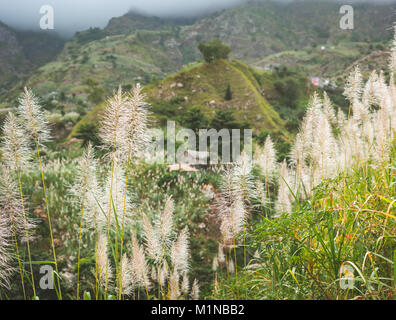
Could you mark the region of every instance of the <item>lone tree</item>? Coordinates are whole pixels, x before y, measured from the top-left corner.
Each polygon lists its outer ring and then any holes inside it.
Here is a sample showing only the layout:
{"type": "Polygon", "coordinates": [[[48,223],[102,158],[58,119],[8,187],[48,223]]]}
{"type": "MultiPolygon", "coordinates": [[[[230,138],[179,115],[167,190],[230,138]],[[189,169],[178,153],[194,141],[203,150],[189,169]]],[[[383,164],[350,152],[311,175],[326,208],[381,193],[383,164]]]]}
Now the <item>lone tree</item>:
{"type": "Polygon", "coordinates": [[[185,114],[184,121],[184,126],[197,132],[198,132],[199,129],[204,129],[208,127],[209,122],[206,116],[201,110],[202,109],[198,106],[194,106],[185,114]]]}
{"type": "Polygon", "coordinates": [[[228,84],[225,95],[225,100],[228,101],[232,100],[232,92],[230,84],[228,84]]]}
{"type": "Polygon", "coordinates": [[[210,42],[211,43],[205,44],[201,42],[200,43],[198,47],[198,48],[202,54],[204,58],[204,59],[207,63],[211,63],[219,59],[228,59],[228,55],[230,54],[232,50],[230,46],[223,44],[219,39],[215,39],[210,42]]]}

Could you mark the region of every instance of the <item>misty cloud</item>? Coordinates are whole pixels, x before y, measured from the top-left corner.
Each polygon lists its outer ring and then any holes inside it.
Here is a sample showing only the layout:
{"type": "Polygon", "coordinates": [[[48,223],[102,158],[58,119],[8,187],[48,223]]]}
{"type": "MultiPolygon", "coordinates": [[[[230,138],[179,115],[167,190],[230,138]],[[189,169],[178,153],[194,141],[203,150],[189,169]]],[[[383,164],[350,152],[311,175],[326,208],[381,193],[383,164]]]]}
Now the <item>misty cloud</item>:
{"type": "MultiPolygon", "coordinates": [[[[165,17],[169,16],[188,17],[194,16],[247,2],[249,0],[66,0],[0,0],[0,21],[17,28],[39,30],[39,23],[41,16],[39,12],[41,6],[46,5],[52,5],[54,9],[55,32],[69,36],[78,31],[84,30],[90,27],[104,27],[112,17],[117,17],[123,15],[131,9],[149,15],[153,15],[165,17]]],[[[292,0],[276,0],[274,1],[289,2],[292,0]]],[[[348,3],[360,1],[358,0],[349,0],[348,3]]],[[[375,0],[376,4],[381,0],[375,0]]]]}
{"type": "Polygon", "coordinates": [[[54,9],[55,31],[63,34],[70,35],[77,31],[85,30],[90,27],[104,27],[112,17],[117,17],[125,14],[131,9],[150,15],[163,16],[184,16],[189,17],[209,11],[228,7],[245,2],[247,0],[136,0],[69,0],[65,1],[55,0],[0,0],[0,21],[17,28],[39,30],[39,23],[41,16],[39,11],[42,5],[51,5],[54,9]]]}

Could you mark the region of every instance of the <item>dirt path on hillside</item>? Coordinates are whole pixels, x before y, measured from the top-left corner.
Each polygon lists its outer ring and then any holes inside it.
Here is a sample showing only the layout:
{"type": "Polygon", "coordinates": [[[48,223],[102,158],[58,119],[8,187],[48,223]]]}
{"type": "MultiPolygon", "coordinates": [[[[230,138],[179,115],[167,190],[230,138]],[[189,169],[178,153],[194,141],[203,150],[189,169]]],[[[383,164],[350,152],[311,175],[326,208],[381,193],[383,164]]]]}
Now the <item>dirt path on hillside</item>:
{"type": "Polygon", "coordinates": [[[357,66],[361,64],[366,60],[378,58],[382,57],[389,54],[388,52],[382,51],[374,51],[374,52],[356,61],[347,68],[340,73],[332,77],[333,80],[341,77],[341,78],[347,75],[349,75],[352,70],[357,66]]]}

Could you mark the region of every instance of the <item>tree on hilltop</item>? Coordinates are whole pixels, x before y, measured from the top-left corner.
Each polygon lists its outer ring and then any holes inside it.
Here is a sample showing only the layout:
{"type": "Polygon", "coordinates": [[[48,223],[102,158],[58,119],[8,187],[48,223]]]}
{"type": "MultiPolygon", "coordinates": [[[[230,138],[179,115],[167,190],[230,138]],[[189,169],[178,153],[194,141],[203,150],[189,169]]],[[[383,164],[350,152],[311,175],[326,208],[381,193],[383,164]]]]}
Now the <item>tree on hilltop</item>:
{"type": "Polygon", "coordinates": [[[198,47],[198,48],[203,56],[205,61],[208,63],[211,63],[219,59],[228,59],[228,57],[232,50],[231,47],[223,43],[219,39],[215,39],[210,42],[211,43],[205,44],[201,41],[198,47]]]}

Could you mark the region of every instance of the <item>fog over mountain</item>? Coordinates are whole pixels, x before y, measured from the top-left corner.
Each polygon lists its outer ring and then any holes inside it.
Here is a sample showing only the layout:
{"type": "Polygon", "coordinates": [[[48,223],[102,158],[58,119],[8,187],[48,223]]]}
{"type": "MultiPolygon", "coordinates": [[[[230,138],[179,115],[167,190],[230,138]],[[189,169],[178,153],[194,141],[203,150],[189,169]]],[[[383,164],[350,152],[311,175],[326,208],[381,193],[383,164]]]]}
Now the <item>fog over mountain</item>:
{"type": "MultiPolygon", "coordinates": [[[[130,10],[136,11],[148,15],[153,15],[163,17],[191,17],[249,2],[247,0],[150,0],[69,0],[65,1],[55,0],[0,0],[0,21],[19,29],[26,29],[39,30],[39,22],[41,17],[40,10],[41,6],[46,5],[51,5],[54,9],[55,32],[62,34],[66,36],[71,36],[74,32],[86,29],[90,27],[104,27],[111,18],[123,15],[130,10]]],[[[371,3],[391,2],[395,0],[365,0],[371,3]]],[[[342,1],[347,3],[363,2],[359,0],[342,1]]],[[[280,2],[289,2],[293,0],[272,0],[280,2]]],[[[341,0],[326,0],[339,2],[341,0]]]]}

